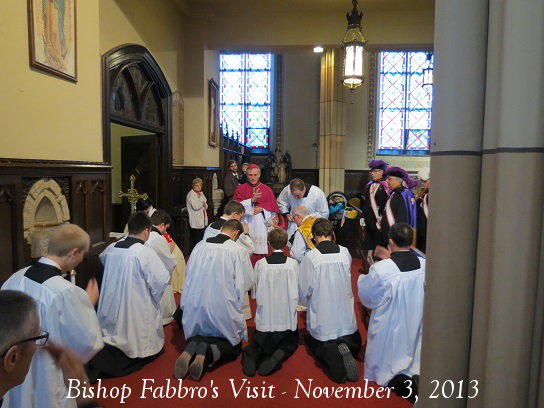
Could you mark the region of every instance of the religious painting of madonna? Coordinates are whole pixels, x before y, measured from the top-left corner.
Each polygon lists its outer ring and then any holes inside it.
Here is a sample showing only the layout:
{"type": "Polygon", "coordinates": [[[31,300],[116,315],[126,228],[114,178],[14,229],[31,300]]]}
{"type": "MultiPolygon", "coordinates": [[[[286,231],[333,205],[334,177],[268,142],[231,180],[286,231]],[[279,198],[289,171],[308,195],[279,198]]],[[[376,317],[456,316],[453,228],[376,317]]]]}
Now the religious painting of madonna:
{"type": "Polygon", "coordinates": [[[30,65],[36,68],[77,83],[76,4],[76,0],[28,0],[29,46],[30,50],[30,65]]]}

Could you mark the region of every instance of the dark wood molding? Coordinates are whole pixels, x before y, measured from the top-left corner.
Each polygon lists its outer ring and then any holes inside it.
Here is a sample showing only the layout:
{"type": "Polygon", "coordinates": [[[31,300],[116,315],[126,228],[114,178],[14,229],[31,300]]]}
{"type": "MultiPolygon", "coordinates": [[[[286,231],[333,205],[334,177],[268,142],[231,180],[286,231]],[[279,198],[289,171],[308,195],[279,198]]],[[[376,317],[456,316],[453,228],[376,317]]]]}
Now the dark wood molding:
{"type": "Polygon", "coordinates": [[[173,170],[180,172],[195,171],[220,171],[220,167],[215,167],[195,166],[175,166],[174,165],[173,170]]]}
{"type": "Polygon", "coordinates": [[[172,210],[174,193],[169,183],[173,176],[172,159],[172,91],[165,76],[157,62],[146,48],[140,45],[132,44],[125,44],[106,52],[102,57],[103,162],[111,164],[111,122],[153,133],[159,137],[160,152],[159,156],[159,179],[161,183],[159,191],[159,197],[152,197],[153,201],[160,204],[163,209],[170,212],[172,210]],[[126,90],[128,115],[124,109],[117,109],[117,104],[112,108],[112,96],[117,92],[116,83],[118,79],[125,85],[118,88],[126,90]],[[152,111],[157,115],[150,115],[157,120],[151,120],[147,113],[146,106],[153,107],[152,111]],[[128,109],[129,105],[133,110],[128,109]]]}
{"type": "Polygon", "coordinates": [[[111,165],[107,163],[103,162],[76,161],[62,160],[31,159],[4,158],[0,158],[0,168],[8,168],[12,167],[15,168],[82,168],[102,170],[105,169],[111,169],[111,165]]]}

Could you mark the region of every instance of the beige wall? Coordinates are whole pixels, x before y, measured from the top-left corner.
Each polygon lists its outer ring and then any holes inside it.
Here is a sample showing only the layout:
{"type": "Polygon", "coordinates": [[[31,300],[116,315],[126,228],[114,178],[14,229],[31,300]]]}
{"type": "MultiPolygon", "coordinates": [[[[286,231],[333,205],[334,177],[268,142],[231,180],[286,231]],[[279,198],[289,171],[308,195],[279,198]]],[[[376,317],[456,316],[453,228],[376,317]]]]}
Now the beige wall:
{"type": "Polygon", "coordinates": [[[111,153],[112,175],[112,180],[111,184],[112,190],[112,202],[115,203],[121,204],[121,199],[118,194],[122,190],[121,167],[121,137],[128,136],[150,135],[154,134],[137,129],[128,127],[114,123],[111,123],[111,153]]]}
{"type": "Polygon", "coordinates": [[[103,54],[115,47],[130,43],[142,45],[146,47],[157,61],[164,73],[173,92],[183,89],[184,19],[181,12],[172,0],[100,0],[100,53],[103,54]]]}
{"type": "Polygon", "coordinates": [[[78,82],[74,83],[29,68],[29,54],[27,12],[27,1],[1,1],[0,6],[0,52],[2,56],[0,82],[0,114],[2,126],[0,137],[1,157],[57,160],[102,161],[99,40],[99,10],[97,1],[79,1],[77,5],[77,48],[78,82]]]}
{"type": "Polygon", "coordinates": [[[317,169],[316,155],[312,144],[319,143],[319,100],[320,66],[321,54],[307,53],[284,54],[283,59],[284,76],[283,91],[283,149],[290,152],[294,169],[317,169]]]}
{"type": "Polygon", "coordinates": [[[219,86],[219,76],[218,51],[208,50],[205,43],[205,22],[199,19],[191,19],[185,26],[185,36],[187,40],[185,44],[185,91],[183,95],[185,104],[185,121],[184,166],[219,166],[219,148],[209,146],[208,141],[208,80],[213,78],[219,86]]]}
{"type": "MultiPolygon", "coordinates": [[[[311,50],[315,45],[332,46],[338,45],[344,36],[347,25],[345,14],[351,8],[348,1],[345,12],[313,12],[309,10],[298,12],[275,12],[252,14],[251,11],[225,14],[214,18],[208,34],[208,44],[210,48],[219,49],[265,49],[273,52],[277,46],[279,52],[284,51],[290,47],[311,50]]],[[[386,10],[365,10],[363,6],[364,14],[363,20],[364,34],[372,46],[385,45],[410,44],[432,44],[434,31],[434,10],[418,10],[408,11],[386,10]]]]}

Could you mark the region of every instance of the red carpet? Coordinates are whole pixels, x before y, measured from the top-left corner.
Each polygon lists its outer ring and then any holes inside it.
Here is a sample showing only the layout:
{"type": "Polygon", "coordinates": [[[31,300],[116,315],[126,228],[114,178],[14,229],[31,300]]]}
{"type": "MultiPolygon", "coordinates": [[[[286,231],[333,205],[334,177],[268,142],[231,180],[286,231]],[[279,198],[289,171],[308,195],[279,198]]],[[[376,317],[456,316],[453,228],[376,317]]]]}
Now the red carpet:
{"type": "MultiPolygon", "coordinates": [[[[142,370],[124,378],[101,380],[102,389],[99,401],[105,408],[124,407],[136,408],[163,407],[202,407],[216,405],[222,408],[235,407],[250,407],[254,408],[271,406],[300,408],[307,407],[333,406],[352,407],[410,407],[411,403],[391,393],[388,399],[386,392],[381,392],[381,398],[376,398],[376,391],[380,388],[374,383],[367,384],[365,397],[365,383],[362,377],[366,337],[366,331],[361,322],[361,305],[358,299],[356,285],[362,260],[354,259],[352,266],[352,280],[356,303],[356,313],[360,332],[363,338],[363,347],[358,358],[361,379],[355,383],[336,384],[323,372],[323,367],[317,364],[306,348],[302,340],[302,334],[306,329],[305,313],[299,313],[299,330],[300,334],[299,347],[293,356],[286,361],[281,369],[269,377],[256,376],[247,380],[243,373],[240,362],[241,356],[236,361],[219,367],[211,372],[207,372],[199,383],[187,378],[180,384],[173,376],[174,363],[185,346],[183,331],[174,323],[165,327],[165,353],[142,370]],[[121,394],[123,385],[126,394],[131,389],[131,395],[121,405],[121,394]],[[144,379],[150,379],[145,383],[148,389],[144,391],[144,379]],[[112,394],[117,388],[119,395],[112,394]],[[171,388],[167,390],[168,380],[171,388]],[[181,386],[181,396],[178,393],[181,386]],[[105,399],[103,391],[107,392],[105,399]]],[[[255,323],[251,320],[247,322],[250,338],[255,328],[255,323]]],[[[255,303],[252,299],[253,317],[255,313],[255,303]]]]}

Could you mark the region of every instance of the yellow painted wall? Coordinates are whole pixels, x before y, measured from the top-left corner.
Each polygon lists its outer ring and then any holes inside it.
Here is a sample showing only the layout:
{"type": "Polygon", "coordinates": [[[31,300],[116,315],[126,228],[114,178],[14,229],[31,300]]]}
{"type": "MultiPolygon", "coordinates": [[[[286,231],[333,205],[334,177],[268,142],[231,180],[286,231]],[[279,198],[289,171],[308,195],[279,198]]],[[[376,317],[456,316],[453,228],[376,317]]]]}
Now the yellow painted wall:
{"type": "MultiPolygon", "coordinates": [[[[275,51],[280,52],[291,47],[298,48],[305,45],[309,51],[314,45],[335,46],[340,44],[347,26],[345,12],[286,12],[252,14],[249,9],[247,12],[217,16],[210,27],[208,38],[208,47],[215,49],[246,49],[250,48],[275,51]]],[[[378,46],[400,44],[432,44],[434,40],[434,10],[413,10],[409,11],[391,10],[365,10],[363,5],[364,14],[363,21],[363,32],[370,45],[378,46]]],[[[345,8],[349,9],[348,1],[345,8]]]]}
{"type": "Polygon", "coordinates": [[[100,0],[100,53],[103,54],[115,47],[131,43],[145,46],[157,61],[167,79],[172,91],[182,90],[183,86],[184,24],[182,13],[173,0],[100,0]]]}
{"type": "Polygon", "coordinates": [[[0,157],[57,160],[102,161],[99,39],[99,10],[97,1],[77,1],[77,48],[78,82],[74,83],[29,68],[29,53],[27,11],[27,2],[22,0],[0,2],[0,53],[1,57],[0,94],[0,115],[2,127],[0,134],[0,157]]]}
{"type": "Polygon", "coordinates": [[[219,148],[209,146],[208,141],[208,80],[212,78],[219,84],[219,76],[218,51],[208,50],[205,43],[205,23],[200,19],[193,19],[187,22],[185,36],[186,40],[185,49],[185,91],[183,95],[185,104],[184,166],[200,166],[215,167],[219,165],[219,148]]]}

